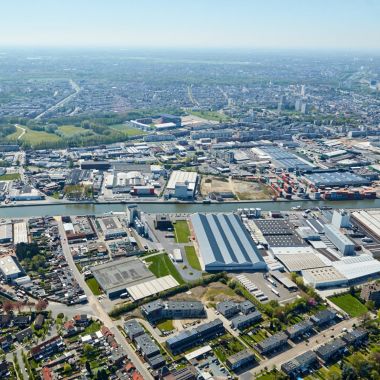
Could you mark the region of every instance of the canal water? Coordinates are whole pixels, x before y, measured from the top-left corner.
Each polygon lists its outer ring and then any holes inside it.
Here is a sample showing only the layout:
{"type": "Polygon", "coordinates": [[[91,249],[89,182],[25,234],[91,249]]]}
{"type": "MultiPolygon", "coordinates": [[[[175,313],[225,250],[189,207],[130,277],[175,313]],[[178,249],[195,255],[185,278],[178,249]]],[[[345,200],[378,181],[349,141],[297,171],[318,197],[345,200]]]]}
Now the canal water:
{"type": "MultiPolygon", "coordinates": [[[[330,202],[322,201],[279,201],[243,203],[220,203],[202,204],[198,203],[194,204],[153,203],[139,203],[139,206],[142,211],[150,213],[184,213],[207,212],[228,212],[235,211],[239,208],[260,208],[265,211],[284,211],[291,210],[292,207],[300,206],[304,209],[315,207],[328,206],[334,208],[350,209],[365,208],[380,208],[380,198],[373,200],[349,201],[330,202]]],[[[6,218],[25,217],[48,216],[77,215],[83,215],[87,214],[100,215],[109,212],[117,212],[124,211],[127,205],[120,203],[114,203],[110,204],[64,204],[60,205],[54,204],[37,205],[11,206],[0,208],[0,217],[6,218]]]]}

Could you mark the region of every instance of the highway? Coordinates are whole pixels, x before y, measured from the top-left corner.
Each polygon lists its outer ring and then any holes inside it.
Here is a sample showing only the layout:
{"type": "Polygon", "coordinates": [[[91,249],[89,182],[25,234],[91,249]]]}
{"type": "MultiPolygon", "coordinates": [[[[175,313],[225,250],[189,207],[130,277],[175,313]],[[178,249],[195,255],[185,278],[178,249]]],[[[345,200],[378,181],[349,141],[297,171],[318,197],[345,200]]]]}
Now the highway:
{"type": "Polygon", "coordinates": [[[76,83],[71,79],[70,80],[70,84],[72,87],[74,91],[75,92],[71,94],[66,97],[57,103],[47,109],[41,113],[37,115],[34,119],[36,120],[40,119],[48,113],[57,109],[62,106],[68,102],[73,98],[80,92],[80,88],[78,84],[76,83]]]}
{"type": "Polygon", "coordinates": [[[326,329],[319,333],[309,338],[309,342],[304,341],[285,351],[274,357],[268,359],[261,362],[261,364],[249,371],[239,376],[239,379],[243,380],[254,379],[260,371],[276,366],[279,370],[283,363],[284,363],[309,350],[313,350],[333,339],[331,336],[338,337],[342,332],[342,328],[351,329],[354,324],[358,324],[359,320],[356,318],[344,320],[330,328],[326,329]]]}
{"type": "Polygon", "coordinates": [[[102,321],[104,325],[111,330],[120,346],[123,347],[127,354],[134,364],[136,368],[145,379],[153,379],[150,373],[140,360],[135,351],[127,342],[125,338],[119,330],[116,323],[111,319],[87,285],[82,275],[77,268],[72,257],[68,243],[65,237],[66,236],[61,218],[57,217],[58,226],[61,239],[62,249],[67,262],[71,269],[74,277],[78,283],[83,288],[88,300],[88,304],[92,310],[92,314],[102,321]]]}

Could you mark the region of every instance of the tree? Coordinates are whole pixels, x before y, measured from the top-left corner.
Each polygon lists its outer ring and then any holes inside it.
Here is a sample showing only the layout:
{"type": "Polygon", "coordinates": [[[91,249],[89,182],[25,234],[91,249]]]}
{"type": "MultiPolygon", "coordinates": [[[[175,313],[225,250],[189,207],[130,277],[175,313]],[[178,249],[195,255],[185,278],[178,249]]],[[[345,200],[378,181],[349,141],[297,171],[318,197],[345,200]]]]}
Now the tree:
{"type": "Polygon", "coordinates": [[[107,372],[103,369],[102,369],[98,371],[97,376],[97,380],[107,380],[108,378],[107,372]]]}
{"type": "Polygon", "coordinates": [[[14,303],[8,300],[3,302],[3,310],[4,310],[6,314],[10,314],[14,311],[15,305],[14,303]]]}
{"type": "Polygon", "coordinates": [[[93,375],[92,370],[90,364],[89,360],[88,362],[87,360],[85,364],[86,368],[86,369],[90,376],[91,376],[93,375]]]}
{"type": "Polygon", "coordinates": [[[36,311],[42,311],[46,309],[48,305],[48,301],[41,299],[39,299],[36,304],[35,307],[36,311]]]}
{"type": "Polygon", "coordinates": [[[72,367],[69,363],[65,363],[63,367],[63,372],[66,374],[68,374],[72,372],[72,367]]]}
{"type": "Polygon", "coordinates": [[[355,370],[352,366],[345,364],[344,364],[342,368],[342,374],[341,376],[342,380],[354,380],[358,379],[358,376],[355,370]]]}

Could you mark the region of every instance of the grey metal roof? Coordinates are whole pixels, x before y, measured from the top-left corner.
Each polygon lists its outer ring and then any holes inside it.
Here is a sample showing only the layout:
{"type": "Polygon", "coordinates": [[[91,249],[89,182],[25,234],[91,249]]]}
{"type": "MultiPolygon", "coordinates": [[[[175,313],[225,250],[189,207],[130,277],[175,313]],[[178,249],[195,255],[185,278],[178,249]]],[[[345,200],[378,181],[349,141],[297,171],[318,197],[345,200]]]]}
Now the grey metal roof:
{"type": "Polygon", "coordinates": [[[206,270],[210,267],[231,266],[238,268],[241,266],[247,269],[251,268],[255,270],[255,265],[260,264],[259,267],[266,267],[265,263],[255,244],[237,215],[230,213],[222,214],[195,214],[191,216],[192,225],[195,233],[206,270]]]}

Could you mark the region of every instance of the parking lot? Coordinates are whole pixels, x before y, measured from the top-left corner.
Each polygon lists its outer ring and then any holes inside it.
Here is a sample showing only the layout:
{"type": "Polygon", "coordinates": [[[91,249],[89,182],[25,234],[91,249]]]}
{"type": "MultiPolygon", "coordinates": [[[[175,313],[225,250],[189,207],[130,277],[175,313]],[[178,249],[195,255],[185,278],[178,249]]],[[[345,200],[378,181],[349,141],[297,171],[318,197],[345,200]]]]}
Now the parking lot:
{"type": "Polygon", "coordinates": [[[254,284],[255,284],[258,290],[250,293],[255,295],[255,292],[261,291],[267,299],[260,300],[265,303],[271,300],[275,300],[279,302],[289,302],[297,297],[300,292],[291,292],[275,279],[269,275],[264,273],[243,273],[244,276],[254,284]],[[273,288],[278,294],[277,296],[271,289],[273,288]],[[266,275],[268,278],[267,280],[266,275]]]}

